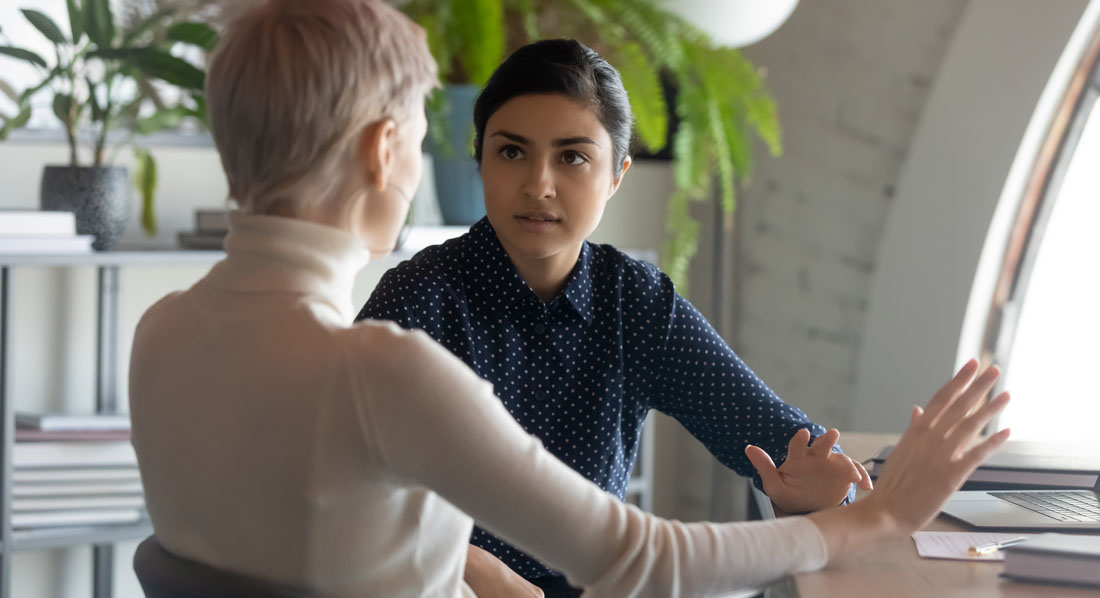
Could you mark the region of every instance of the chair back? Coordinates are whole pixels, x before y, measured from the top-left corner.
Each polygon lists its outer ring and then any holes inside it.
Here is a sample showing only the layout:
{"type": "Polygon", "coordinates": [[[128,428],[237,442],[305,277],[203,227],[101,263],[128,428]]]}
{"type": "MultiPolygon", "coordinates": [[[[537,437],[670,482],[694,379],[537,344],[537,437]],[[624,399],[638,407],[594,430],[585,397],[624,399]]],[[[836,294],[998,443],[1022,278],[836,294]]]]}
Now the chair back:
{"type": "Polygon", "coordinates": [[[134,570],[147,598],[194,598],[293,597],[306,596],[303,592],[270,582],[222,570],[174,555],[163,548],[154,536],[150,536],[139,544],[134,557],[134,570]]]}

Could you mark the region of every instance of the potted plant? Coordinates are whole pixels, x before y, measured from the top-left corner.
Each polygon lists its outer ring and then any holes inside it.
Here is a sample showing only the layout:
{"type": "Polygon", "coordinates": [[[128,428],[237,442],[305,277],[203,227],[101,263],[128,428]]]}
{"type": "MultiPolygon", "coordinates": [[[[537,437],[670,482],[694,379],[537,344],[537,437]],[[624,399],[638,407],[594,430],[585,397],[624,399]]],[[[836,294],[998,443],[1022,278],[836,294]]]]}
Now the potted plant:
{"type": "MultiPolygon", "coordinates": [[[[69,147],[69,164],[46,167],[43,171],[40,200],[42,209],[74,211],[79,234],[95,234],[94,248],[101,250],[114,246],[123,233],[130,216],[131,181],[126,168],[110,165],[106,153],[112,131],[127,133],[117,145],[130,145],[137,136],[179,126],[186,119],[206,120],[203,96],[204,71],[170,52],[177,43],[208,50],[216,43],[217,35],[207,24],[188,20],[198,9],[172,8],[133,13],[127,24],[114,16],[109,0],[67,0],[70,33],[66,35],[48,15],[34,9],[22,9],[22,14],[54,47],[52,62],[33,51],[13,46],[4,38],[0,54],[32,64],[42,73],[41,81],[16,95],[7,84],[19,113],[4,119],[0,140],[29,121],[34,110],[42,106],[34,101],[43,97],[63,127],[69,147]],[[178,100],[165,103],[162,91],[165,83],[181,91],[178,100]],[[81,165],[78,151],[85,140],[91,153],[90,165],[81,165]]],[[[153,202],[156,184],[156,163],[148,150],[135,146],[135,183],[142,197],[142,224],[147,234],[155,234],[156,224],[153,202]]]]}
{"type": "MultiPolygon", "coordinates": [[[[468,151],[473,97],[507,52],[535,40],[553,37],[572,37],[590,46],[616,66],[622,76],[636,120],[636,146],[655,154],[671,142],[676,189],[667,204],[667,237],[663,253],[663,266],[679,287],[686,289],[687,273],[698,242],[699,224],[690,214],[691,203],[703,200],[719,201],[727,218],[734,212],[737,184],[748,179],[752,164],[753,136],[761,138],[773,154],[781,152],[780,133],[774,101],[764,88],[760,73],[737,49],[718,46],[695,27],[652,0],[408,0],[398,6],[425,29],[445,87],[430,104],[435,145],[445,136],[452,138],[448,148],[473,168],[468,151]],[[450,109],[452,124],[440,127],[440,113],[450,109]],[[670,136],[670,102],[678,125],[670,136]],[[675,91],[666,97],[666,87],[675,91]]],[[[442,193],[452,187],[437,180],[437,187],[442,193]]],[[[475,199],[481,204],[480,186],[475,199]]]]}

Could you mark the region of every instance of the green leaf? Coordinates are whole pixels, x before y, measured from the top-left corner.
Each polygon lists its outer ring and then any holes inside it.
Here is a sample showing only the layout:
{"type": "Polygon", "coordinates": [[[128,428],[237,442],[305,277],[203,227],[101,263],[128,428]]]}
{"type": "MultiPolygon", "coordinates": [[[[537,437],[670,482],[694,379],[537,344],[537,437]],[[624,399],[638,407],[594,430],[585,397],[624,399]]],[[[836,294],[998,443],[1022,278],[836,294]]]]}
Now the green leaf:
{"type": "Polygon", "coordinates": [[[177,128],[182,122],[184,118],[193,115],[194,111],[182,106],[169,107],[158,111],[148,117],[139,120],[135,126],[135,131],[141,135],[147,135],[158,131],[177,128]]]}
{"type": "Polygon", "coordinates": [[[61,122],[67,125],[72,121],[72,113],[73,100],[72,96],[68,94],[59,93],[56,94],[52,103],[52,108],[55,115],[61,122]]]}
{"type": "Polygon", "coordinates": [[[627,91],[631,108],[635,117],[635,125],[639,139],[651,153],[663,148],[666,142],[668,125],[667,107],[658,75],[653,65],[637,43],[629,42],[618,49],[618,58],[616,62],[623,84],[627,91]]]}
{"type": "Polygon", "coordinates": [[[48,67],[46,61],[38,54],[29,50],[10,46],[0,46],[0,54],[24,60],[44,68],[48,67]]]}
{"type": "Polygon", "coordinates": [[[9,121],[12,123],[13,128],[19,128],[25,126],[30,119],[32,114],[32,106],[25,106],[18,115],[9,121]]]}
{"type": "Polygon", "coordinates": [[[135,162],[135,184],[142,198],[142,204],[141,221],[143,229],[148,236],[154,236],[157,231],[157,225],[154,202],[157,184],[157,165],[151,153],[141,148],[134,148],[135,162]]]}
{"type": "Polygon", "coordinates": [[[88,88],[88,100],[92,113],[92,120],[96,122],[102,122],[106,116],[106,112],[100,105],[96,93],[96,87],[94,83],[90,78],[85,78],[88,88]]]}
{"type": "Polygon", "coordinates": [[[463,32],[463,41],[466,48],[462,61],[469,77],[469,82],[479,87],[483,86],[496,68],[502,61],[504,54],[505,37],[503,8],[500,0],[470,0],[453,15],[453,25],[463,32]]]}
{"type": "Polygon", "coordinates": [[[203,71],[183,60],[163,51],[150,48],[138,55],[135,65],[143,72],[149,76],[161,79],[167,82],[185,89],[194,90],[203,90],[205,76],[203,71]]]}
{"type": "Polygon", "coordinates": [[[204,85],[204,75],[203,71],[163,50],[147,46],[138,48],[122,48],[99,50],[90,53],[88,57],[94,57],[106,60],[121,60],[137,69],[146,76],[161,79],[176,86],[189,90],[202,90],[204,85]]]}
{"type": "Polygon", "coordinates": [[[85,0],[83,8],[83,22],[86,33],[99,48],[108,48],[112,45],[115,34],[115,28],[109,0],[85,0]]]}
{"type": "Polygon", "coordinates": [[[174,25],[169,28],[166,33],[166,38],[171,41],[187,43],[198,47],[209,52],[213,50],[218,41],[218,34],[214,29],[205,23],[193,22],[182,22],[174,25]]]}
{"type": "Polygon", "coordinates": [[[67,42],[66,38],[54,21],[49,16],[39,11],[31,9],[22,9],[21,11],[28,21],[48,39],[55,44],[63,44],[67,42]]]}
{"type": "Polygon", "coordinates": [[[440,79],[445,81],[450,73],[453,65],[453,57],[450,46],[447,42],[445,20],[435,13],[429,13],[417,18],[418,23],[425,31],[429,49],[438,66],[438,75],[440,79]]]}
{"type": "Polygon", "coordinates": [[[47,77],[34,86],[25,90],[20,96],[19,103],[22,104],[27,102],[37,93],[48,86],[57,76],[62,71],[56,67],[51,70],[47,77]]]}
{"type": "Polygon", "coordinates": [[[5,123],[0,129],[0,141],[6,140],[12,130],[23,127],[30,119],[33,109],[29,106],[24,106],[18,114],[10,119],[5,119],[5,123]]]}
{"type": "Polygon", "coordinates": [[[4,80],[0,80],[0,93],[2,93],[14,102],[20,103],[20,96],[10,84],[4,80]]]}
{"type": "Polygon", "coordinates": [[[685,192],[679,191],[673,193],[668,202],[666,216],[666,231],[669,236],[663,248],[662,268],[669,276],[675,287],[684,295],[688,295],[688,275],[690,268],[690,262],[697,250],[700,224],[690,214],[691,197],[685,192]]]}
{"type": "Polygon", "coordinates": [[[77,0],[67,0],[67,5],[71,31],[72,43],[77,44],[84,34],[83,19],[83,14],[77,0]]]}

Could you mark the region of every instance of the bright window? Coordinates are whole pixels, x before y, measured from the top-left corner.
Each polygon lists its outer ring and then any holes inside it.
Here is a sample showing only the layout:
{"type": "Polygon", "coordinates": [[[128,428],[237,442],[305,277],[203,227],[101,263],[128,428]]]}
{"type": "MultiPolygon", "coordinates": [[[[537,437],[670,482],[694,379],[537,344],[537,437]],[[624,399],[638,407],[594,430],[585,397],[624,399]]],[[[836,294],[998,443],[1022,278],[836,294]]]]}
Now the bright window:
{"type": "Polygon", "coordinates": [[[1092,88],[1079,116],[1085,122],[1070,156],[1062,158],[1066,166],[1049,200],[1053,200],[1045,226],[1037,235],[1037,245],[1024,288],[1018,294],[1018,317],[1005,364],[1004,386],[1012,392],[1014,399],[999,421],[1013,429],[1013,439],[1030,440],[1100,442],[1100,328],[1100,145],[1100,114],[1092,88]]]}

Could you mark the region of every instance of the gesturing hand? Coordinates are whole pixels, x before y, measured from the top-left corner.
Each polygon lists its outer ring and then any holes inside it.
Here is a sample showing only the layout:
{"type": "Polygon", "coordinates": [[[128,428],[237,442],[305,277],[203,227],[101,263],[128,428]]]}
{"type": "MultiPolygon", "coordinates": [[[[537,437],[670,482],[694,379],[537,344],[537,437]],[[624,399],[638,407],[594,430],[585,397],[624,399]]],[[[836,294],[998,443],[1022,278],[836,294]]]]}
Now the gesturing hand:
{"type": "Polygon", "coordinates": [[[851,483],[858,483],[864,490],[871,490],[872,486],[869,475],[862,465],[846,456],[832,451],[839,438],[839,432],[833,428],[809,445],[811,435],[807,429],[801,429],[790,439],[786,461],[778,469],[769,455],[762,448],[752,445],[745,448],[746,455],[761,477],[764,491],[781,510],[792,513],[813,511],[838,505],[847,496],[851,483]]]}
{"type": "Polygon", "coordinates": [[[1002,430],[973,446],[973,439],[990,420],[1007,405],[1009,398],[1007,391],[987,402],[981,401],[993,387],[1000,373],[996,367],[990,367],[975,379],[979,364],[973,359],[965,364],[954,378],[941,388],[924,408],[913,407],[910,425],[884,464],[877,490],[867,497],[867,503],[882,510],[900,530],[906,533],[920,528],[936,516],[942,503],[958,488],[982,461],[1003,444],[1009,435],[1008,429],[1002,430]]]}

